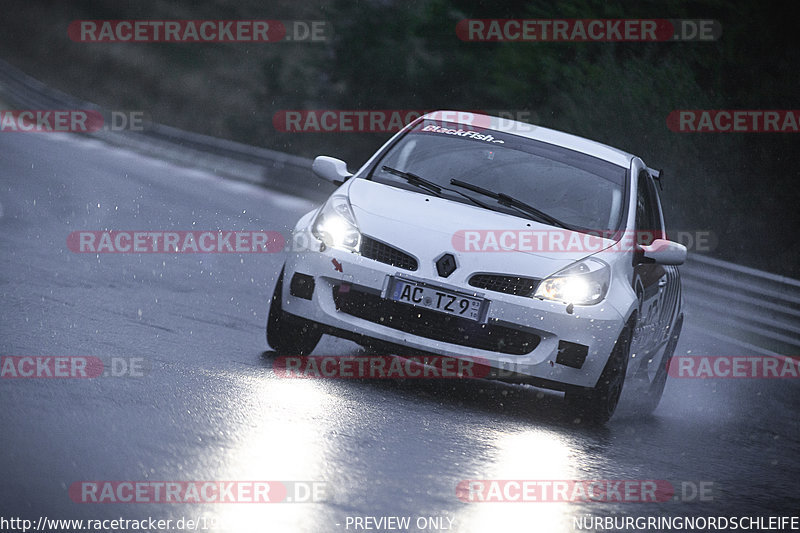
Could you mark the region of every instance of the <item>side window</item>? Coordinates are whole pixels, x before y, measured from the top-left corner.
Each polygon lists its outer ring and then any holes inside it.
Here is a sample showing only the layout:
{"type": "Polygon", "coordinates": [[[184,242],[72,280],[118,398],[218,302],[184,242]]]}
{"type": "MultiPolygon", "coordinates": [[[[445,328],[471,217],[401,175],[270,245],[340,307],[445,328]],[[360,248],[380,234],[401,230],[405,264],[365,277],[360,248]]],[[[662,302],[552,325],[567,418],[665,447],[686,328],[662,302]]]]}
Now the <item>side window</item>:
{"type": "Polygon", "coordinates": [[[665,228],[662,222],[663,219],[659,194],[654,180],[649,175],[647,180],[650,186],[652,203],[652,210],[654,221],[653,230],[657,232],[656,238],[661,238],[666,239],[666,235],[665,228]]]}
{"type": "Polygon", "coordinates": [[[663,229],[661,225],[661,215],[657,197],[652,180],[646,171],[642,170],[639,174],[637,188],[636,221],[636,226],[637,232],[636,241],[638,244],[647,245],[651,244],[655,239],[663,236],[663,229]]]}

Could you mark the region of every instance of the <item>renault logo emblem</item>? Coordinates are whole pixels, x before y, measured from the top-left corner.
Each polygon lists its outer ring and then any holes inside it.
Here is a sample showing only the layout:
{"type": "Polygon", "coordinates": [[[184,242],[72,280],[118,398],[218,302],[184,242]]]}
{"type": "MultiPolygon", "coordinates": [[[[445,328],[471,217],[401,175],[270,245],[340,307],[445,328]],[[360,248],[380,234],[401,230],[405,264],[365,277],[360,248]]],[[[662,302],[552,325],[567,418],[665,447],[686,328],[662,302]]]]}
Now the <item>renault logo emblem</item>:
{"type": "Polygon", "coordinates": [[[451,253],[446,253],[439,258],[436,262],[436,267],[438,275],[445,278],[450,276],[457,268],[456,261],[455,257],[451,253]]]}

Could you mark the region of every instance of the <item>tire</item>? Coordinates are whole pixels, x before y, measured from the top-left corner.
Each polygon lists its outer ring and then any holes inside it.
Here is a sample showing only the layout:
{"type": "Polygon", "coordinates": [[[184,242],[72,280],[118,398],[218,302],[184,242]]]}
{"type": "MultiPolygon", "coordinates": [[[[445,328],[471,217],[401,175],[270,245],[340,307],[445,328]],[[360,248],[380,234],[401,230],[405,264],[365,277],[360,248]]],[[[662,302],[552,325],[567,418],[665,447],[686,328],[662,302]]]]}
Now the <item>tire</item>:
{"type": "Polygon", "coordinates": [[[678,343],[683,323],[683,315],[680,315],[677,320],[667,344],[664,350],[664,354],[657,370],[654,379],[644,389],[640,409],[643,414],[650,414],[655,410],[659,403],[663,394],[668,374],[669,366],[678,343]]]}
{"type": "Polygon", "coordinates": [[[606,423],[612,416],[618,405],[624,383],[630,349],[633,330],[633,326],[630,321],[623,330],[616,342],[602,373],[595,387],[590,389],[584,388],[567,390],[565,394],[565,400],[571,413],[577,416],[581,421],[591,425],[600,425],[606,423]]]}
{"type": "Polygon", "coordinates": [[[266,336],[267,344],[279,354],[296,355],[309,355],[317,345],[322,335],[320,328],[316,323],[288,314],[282,310],[282,288],[284,273],[283,268],[282,270],[272,296],[266,326],[266,336]]]}

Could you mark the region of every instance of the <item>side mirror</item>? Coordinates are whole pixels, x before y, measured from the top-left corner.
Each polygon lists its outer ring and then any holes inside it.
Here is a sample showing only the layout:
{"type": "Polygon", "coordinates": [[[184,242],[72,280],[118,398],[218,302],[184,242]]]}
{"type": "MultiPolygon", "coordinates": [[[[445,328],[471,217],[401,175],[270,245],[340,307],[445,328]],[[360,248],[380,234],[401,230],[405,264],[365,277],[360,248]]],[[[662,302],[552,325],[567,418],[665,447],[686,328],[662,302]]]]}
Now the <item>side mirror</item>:
{"type": "Polygon", "coordinates": [[[649,246],[641,245],[639,247],[645,258],[650,260],[655,263],[663,265],[680,265],[684,263],[687,257],[687,250],[684,245],[664,239],[655,239],[649,246]]]}
{"type": "Polygon", "coordinates": [[[336,185],[341,185],[353,175],[348,172],[346,162],[329,156],[317,156],[313,162],[312,167],[312,171],[315,175],[336,185]]]}

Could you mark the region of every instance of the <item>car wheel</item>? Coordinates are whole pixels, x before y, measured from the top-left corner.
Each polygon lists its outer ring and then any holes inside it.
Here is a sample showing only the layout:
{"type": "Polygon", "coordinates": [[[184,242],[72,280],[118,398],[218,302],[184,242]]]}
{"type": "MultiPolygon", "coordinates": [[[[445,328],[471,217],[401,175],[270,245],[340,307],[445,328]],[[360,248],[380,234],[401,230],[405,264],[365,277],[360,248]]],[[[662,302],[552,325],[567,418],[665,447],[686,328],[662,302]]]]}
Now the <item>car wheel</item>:
{"type": "Polygon", "coordinates": [[[677,320],[667,344],[655,375],[651,381],[645,385],[642,395],[641,410],[643,414],[648,414],[653,412],[658,405],[663,394],[668,374],[670,364],[678,342],[682,327],[683,317],[681,314],[677,320]]]}
{"type": "Polygon", "coordinates": [[[271,300],[266,327],[266,337],[268,345],[280,354],[301,355],[307,355],[311,353],[318,343],[322,335],[319,326],[313,322],[288,314],[282,310],[282,286],[284,274],[284,270],[282,269],[271,300]]]}
{"type": "Polygon", "coordinates": [[[595,387],[590,389],[585,388],[568,390],[565,394],[565,399],[571,412],[583,422],[590,424],[602,424],[608,421],[614,413],[620,398],[625,380],[626,369],[630,350],[633,328],[630,322],[623,330],[616,342],[604,369],[595,387]]]}

